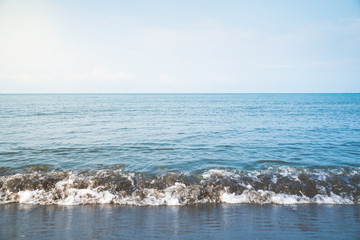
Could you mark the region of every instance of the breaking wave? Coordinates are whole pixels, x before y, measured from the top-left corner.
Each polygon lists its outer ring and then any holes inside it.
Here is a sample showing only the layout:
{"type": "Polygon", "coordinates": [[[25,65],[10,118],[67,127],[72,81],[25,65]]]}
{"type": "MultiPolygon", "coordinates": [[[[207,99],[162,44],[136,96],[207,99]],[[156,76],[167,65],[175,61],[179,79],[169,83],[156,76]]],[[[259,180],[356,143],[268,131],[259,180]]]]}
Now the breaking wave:
{"type": "Polygon", "coordinates": [[[256,171],[248,172],[214,169],[197,174],[170,172],[162,174],[133,173],[117,169],[78,171],[36,171],[4,175],[0,177],[0,204],[13,203],[39,204],[44,205],[56,204],[63,205],[104,204],[137,205],[181,205],[211,203],[240,203],[263,204],[360,204],[360,170],[313,170],[284,167],[285,168],[270,168],[265,171],[256,171]]]}

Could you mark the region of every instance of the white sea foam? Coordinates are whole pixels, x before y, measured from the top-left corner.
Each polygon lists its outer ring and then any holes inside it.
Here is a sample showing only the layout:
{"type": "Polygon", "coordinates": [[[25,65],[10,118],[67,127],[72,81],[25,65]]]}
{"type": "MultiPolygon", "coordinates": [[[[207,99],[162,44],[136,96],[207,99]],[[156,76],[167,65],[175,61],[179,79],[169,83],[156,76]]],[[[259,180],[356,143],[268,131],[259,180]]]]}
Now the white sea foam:
{"type": "Polygon", "coordinates": [[[57,204],[62,205],[70,205],[91,204],[105,204],[112,203],[116,196],[107,191],[101,192],[97,192],[96,190],[90,189],[75,189],[71,188],[73,189],[69,189],[65,192],[67,197],[63,200],[58,201],[57,204]]]}
{"type": "Polygon", "coordinates": [[[83,189],[67,188],[73,180],[70,178],[66,180],[59,182],[51,192],[46,192],[43,190],[37,190],[29,191],[31,190],[19,191],[17,194],[17,199],[19,203],[30,204],[46,204],[69,205],[98,204],[107,204],[112,203],[124,205],[182,205],[181,200],[182,192],[187,190],[185,184],[178,183],[163,190],[152,189],[152,188],[143,190],[144,197],[140,198],[135,192],[129,196],[114,195],[108,191],[97,191],[97,189],[89,189],[91,188],[83,189]],[[55,194],[60,194],[62,198],[56,200],[55,194]]]}
{"type": "Polygon", "coordinates": [[[237,177],[238,175],[232,172],[226,171],[227,170],[215,169],[210,169],[202,174],[203,179],[208,179],[214,177],[237,177]]]}
{"type": "Polygon", "coordinates": [[[175,183],[175,185],[164,189],[165,190],[160,190],[149,188],[151,189],[145,189],[142,191],[144,195],[142,198],[138,196],[136,192],[129,196],[123,198],[119,198],[113,202],[124,205],[183,205],[181,201],[182,194],[181,193],[187,189],[185,185],[180,183],[175,183]]]}
{"type": "Polygon", "coordinates": [[[230,203],[235,204],[235,203],[270,204],[289,205],[300,204],[328,204],[332,205],[339,204],[355,204],[351,199],[345,198],[335,194],[331,194],[331,196],[323,195],[317,195],[311,198],[305,196],[289,195],[281,193],[277,194],[271,191],[257,190],[259,191],[251,190],[246,190],[240,195],[236,195],[233,193],[224,192],[221,197],[221,201],[224,203],[230,203]]]}
{"type": "MultiPolygon", "coordinates": [[[[135,193],[128,196],[115,195],[107,191],[99,192],[95,189],[78,189],[70,188],[65,190],[63,199],[55,200],[53,193],[46,192],[42,190],[27,191],[21,191],[17,194],[19,203],[30,204],[46,204],[69,205],[98,204],[108,204],[110,203],[124,205],[133,205],[137,206],[146,205],[183,205],[187,204],[186,197],[188,197],[190,189],[183,184],[178,183],[163,190],[151,189],[144,189],[142,193],[145,195],[141,197],[135,193]]],[[[237,204],[241,203],[260,204],[277,204],[282,205],[305,204],[354,204],[352,199],[342,197],[333,193],[329,196],[319,194],[311,198],[305,196],[289,195],[281,193],[277,194],[271,191],[260,190],[256,190],[249,188],[239,195],[225,191],[220,195],[220,202],[225,203],[237,204]]],[[[208,201],[200,200],[194,203],[203,203],[208,201]]]]}
{"type": "Polygon", "coordinates": [[[359,186],[357,175],[350,182],[346,177],[315,174],[302,176],[294,174],[291,168],[284,171],[284,175],[270,174],[265,175],[262,171],[243,176],[239,173],[223,170],[212,169],[204,173],[200,179],[192,181],[187,181],[185,175],[172,173],[146,178],[136,179],[135,175],[130,173],[109,171],[95,171],[79,173],[69,171],[65,172],[34,173],[28,174],[16,174],[0,177],[0,204],[15,202],[26,204],[47,204],[70,205],[93,204],[114,204],[139,206],[144,205],[179,205],[209,203],[236,203],[269,204],[358,204],[360,200],[356,190],[359,186]],[[310,185],[302,185],[307,180],[310,185]],[[320,181],[330,180],[325,184],[320,181]],[[298,194],[293,195],[288,193],[298,194]],[[302,191],[308,195],[303,194],[302,191]]]}

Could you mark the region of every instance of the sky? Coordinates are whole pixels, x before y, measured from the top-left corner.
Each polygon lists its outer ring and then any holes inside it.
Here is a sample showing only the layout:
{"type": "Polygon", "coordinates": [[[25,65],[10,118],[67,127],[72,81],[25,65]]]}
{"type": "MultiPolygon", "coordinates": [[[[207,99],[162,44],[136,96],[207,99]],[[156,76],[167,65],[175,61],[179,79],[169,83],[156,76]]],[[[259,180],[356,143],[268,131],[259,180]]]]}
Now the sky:
{"type": "Polygon", "coordinates": [[[223,0],[162,0],[103,1],[39,0],[0,0],[0,93],[239,93],[360,92],[360,0],[271,0],[223,0]]]}

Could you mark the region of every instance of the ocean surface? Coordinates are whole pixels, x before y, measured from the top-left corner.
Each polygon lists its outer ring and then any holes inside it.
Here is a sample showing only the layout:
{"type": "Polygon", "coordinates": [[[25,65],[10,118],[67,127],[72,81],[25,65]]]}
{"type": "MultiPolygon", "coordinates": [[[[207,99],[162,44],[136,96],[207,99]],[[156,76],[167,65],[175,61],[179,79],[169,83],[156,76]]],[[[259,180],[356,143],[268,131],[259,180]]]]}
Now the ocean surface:
{"type": "Polygon", "coordinates": [[[148,205],[191,205],[225,203],[237,203],[283,205],[314,205],[325,204],[358,205],[360,201],[360,94],[32,94],[0,94],[0,204],[16,203],[38,205],[64,205],[103,204],[139,206],[148,205]]]}

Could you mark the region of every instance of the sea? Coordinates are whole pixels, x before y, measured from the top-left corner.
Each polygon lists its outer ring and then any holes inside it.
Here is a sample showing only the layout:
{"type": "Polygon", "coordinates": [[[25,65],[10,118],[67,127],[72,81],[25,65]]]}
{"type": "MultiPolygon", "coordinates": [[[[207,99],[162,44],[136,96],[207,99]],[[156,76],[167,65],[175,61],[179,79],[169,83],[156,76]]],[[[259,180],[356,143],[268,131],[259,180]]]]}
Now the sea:
{"type": "Polygon", "coordinates": [[[360,94],[330,94],[0,94],[0,217],[0,239],[34,239],[47,238],[48,234],[62,239],[64,232],[69,234],[68,239],[135,237],[138,232],[138,237],[182,239],[207,237],[226,238],[241,236],[253,239],[264,237],[279,239],[295,239],[294,230],[299,238],[308,237],[356,239],[360,234],[360,94]],[[38,232],[33,232],[34,226],[49,226],[38,232]],[[96,221],[82,226],[76,222],[96,221]],[[346,220],[338,221],[338,216],[345,216],[346,220]],[[94,231],[93,236],[89,232],[90,226],[94,231]],[[340,235],[345,230],[347,235],[340,235]]]}

